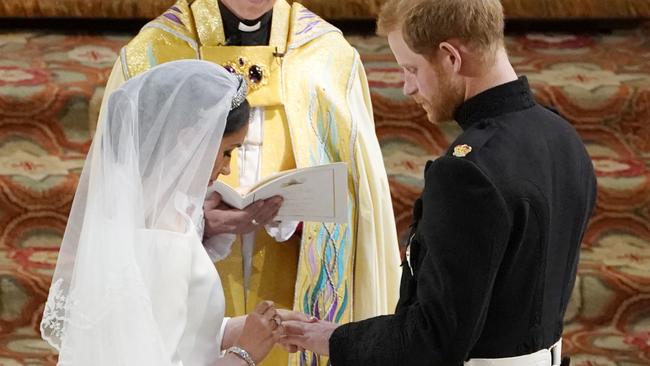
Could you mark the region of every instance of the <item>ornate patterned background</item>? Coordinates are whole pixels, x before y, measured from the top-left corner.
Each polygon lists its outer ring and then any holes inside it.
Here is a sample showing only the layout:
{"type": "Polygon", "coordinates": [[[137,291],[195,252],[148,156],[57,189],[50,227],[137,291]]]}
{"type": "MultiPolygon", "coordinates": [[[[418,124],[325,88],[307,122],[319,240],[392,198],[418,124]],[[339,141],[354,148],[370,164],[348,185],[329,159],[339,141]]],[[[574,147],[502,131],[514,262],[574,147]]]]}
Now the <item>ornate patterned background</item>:
{"type": "MultiPolygon", "coordinates": [[[[176,2],[176,0],[76,0],[55,1],[49,0],[3,0],[0,4],[0,17],[50,17],[113,18],[153,18],[160,14],[176,2]]],[[[559,19],[580,17],[595,18],[633,18],[650,16],[650,0],[501,0],[508,18],[544,18],[559,19]]],[[[299,0],[307,7],[327,19],[376,18],[382,5],[387,0],[299,0]]],[[[296,0],[286,0],[291,3],[296,0]]]]}
{"type": "MultiPolygon", "coordinates": [[[[554,107],[571,121],[585,141],[597,171],[599,187],[598,206],[584,241],[578,279],[566,321],[564,348],[574,358],[572,364],[582,366],[626,366],[650,364],[650,164],[650,32],[645,28],[605,35],[535,34],[508,37],[507,44],[515,69],[528,75],[539,101],[554,107]]],[[[38,325],[75,187],[90,140],[89,123],[96,112],[110,68],[121,47],[131,35],[61,35],[43,33],[0,33],[0,365],[55,365],[56,355],[38,336],[38,325]]],[[[369,77],[378,133],[389,176],[399,231],[403,235],[409,221],[411,204],[422,188],[422,171],[426,160],[439,156],[460,131],[454,123],[431,125],[419,107],[401,95],[401,76],[384,39],[351,36],[349,41],[360,50],[369,77]]]]}

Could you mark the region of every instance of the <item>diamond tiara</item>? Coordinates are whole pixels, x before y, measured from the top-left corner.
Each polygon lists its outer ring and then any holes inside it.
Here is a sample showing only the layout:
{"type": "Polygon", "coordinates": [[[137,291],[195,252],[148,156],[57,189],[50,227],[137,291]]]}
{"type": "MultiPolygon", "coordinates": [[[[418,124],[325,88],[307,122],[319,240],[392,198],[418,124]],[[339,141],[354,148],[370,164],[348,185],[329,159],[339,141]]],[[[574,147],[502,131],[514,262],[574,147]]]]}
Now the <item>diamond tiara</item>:
{"type": "Polygon", "coordinates": [[[243,76],[238,74],[234,74],[238,81],[239,85],[237,90],[232,100],[231,106],[231,110],[235,109],[243,103],[246,98],[248,90],[248,86],[246,81],[243,76]]]}

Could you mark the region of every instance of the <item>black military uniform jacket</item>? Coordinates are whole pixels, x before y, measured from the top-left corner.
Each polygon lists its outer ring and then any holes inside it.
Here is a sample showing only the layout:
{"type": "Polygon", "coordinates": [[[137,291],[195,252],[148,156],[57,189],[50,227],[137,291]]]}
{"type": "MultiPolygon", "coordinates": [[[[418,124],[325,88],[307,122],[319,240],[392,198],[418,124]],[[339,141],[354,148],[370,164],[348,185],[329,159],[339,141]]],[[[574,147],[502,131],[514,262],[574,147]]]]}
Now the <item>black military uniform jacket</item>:
{"type": "Polygon", "coordinates": [[[572,126],[561,117],[535,102],[526,78],[522,78],[490,89],[468,100],[456,111],[455,118],[464,131],[445,155],[426,165],[424,190],[414,209],[414,222],[410,244],[410,264],[404,260],[399,302],[395,314],[344,325],[338,328],[330,339],[330,358],[333,366],[355,365],[460,365],[469,358],[497,358],[518,356],[550,347],[561,337],[564,315],[575,279],[581,240],[596,200],[596,183],[592,163],[581,140],[572,126]]]}

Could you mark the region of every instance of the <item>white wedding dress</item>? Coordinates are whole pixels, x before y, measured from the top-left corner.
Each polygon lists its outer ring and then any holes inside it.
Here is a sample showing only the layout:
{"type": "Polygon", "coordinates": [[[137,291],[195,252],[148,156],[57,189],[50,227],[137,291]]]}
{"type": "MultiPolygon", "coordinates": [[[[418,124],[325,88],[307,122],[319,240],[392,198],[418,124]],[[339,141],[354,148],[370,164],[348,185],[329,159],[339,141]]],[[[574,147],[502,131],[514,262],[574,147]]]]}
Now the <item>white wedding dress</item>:
{"type": "Polygon", "coordinates": [[[59,366],[213,366],[221,355],[221,337],[224,320],[224,294],[218,274],[203,246],[196,228],[202,225],[202,205],[230,109],[243,93],[243,81],[219,66],[201,61],[184,60],[163,64],[128,81],[110,96],[105,116],[100,123],[82,173],[62,244],[41,324],[42,337],[59,350],[59,366]]]}
{"type": "Polygon", "coordinates": [[[220,333],[225,307],[223,289],[215,267],[194,230],[184,234],[161,230],[143,230],[140,234],[140,244],[136,252],[137,262],[152,303],[153,314],[163,339],[169,358],[174,366],[199,366],[209,365],[220,356],[220,333]]]}

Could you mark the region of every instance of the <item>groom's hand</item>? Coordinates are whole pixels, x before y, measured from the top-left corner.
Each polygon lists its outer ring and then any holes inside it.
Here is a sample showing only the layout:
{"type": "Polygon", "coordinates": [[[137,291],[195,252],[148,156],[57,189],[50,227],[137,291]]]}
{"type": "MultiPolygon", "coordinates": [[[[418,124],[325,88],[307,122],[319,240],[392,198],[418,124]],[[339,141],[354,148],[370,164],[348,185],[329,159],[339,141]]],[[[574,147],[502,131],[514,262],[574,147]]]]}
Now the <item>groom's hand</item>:
{"type": "Polygon", "coordinates": [[[205,200],[203,208],[205,221],[205,227],[204,236],[209,237],[216,235],[228,233],[240,235],[250,233],[270,223],[276,216],[282,204],[282,197],[277,196],[255,202],[243,210],[233,208],[222,202],[221,197],[218,193],[214,192],[205,200]]]}
{"type": "Polygon", "coordinates": [[[280,338],[280,343],[294,345],[300,348],[309,350],[320,355],[329,355],[329,340],[333,332],[339,325],[335,323],[317,320],[313,320],[309,322],[295,321],[283,322],[284,332],[284,336],[280,338]]]}
{"type": "Polygon", "coordinates": [[[310,322],[314,319],[310,316],[300,312],[288,310],[286,309],[278,309],[277,312],[280,317],[281,318],[283,323],[287,321],[310,322]]]}
{"type": "MultiPolygon", "coordinates": [[[[284,309],[278,309],[277,312],[281,319],[283,324],[288,321],[307,322],[312,321],[312,317],[300,312],[292,311],[284,309]]],[[[293,353],[304,350],[293,344],[285,342],[281,339],[278,343],[289,353],[293,353]]]]}

